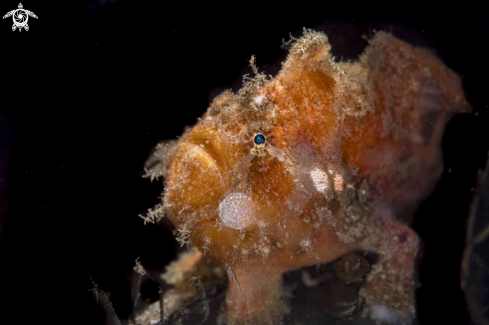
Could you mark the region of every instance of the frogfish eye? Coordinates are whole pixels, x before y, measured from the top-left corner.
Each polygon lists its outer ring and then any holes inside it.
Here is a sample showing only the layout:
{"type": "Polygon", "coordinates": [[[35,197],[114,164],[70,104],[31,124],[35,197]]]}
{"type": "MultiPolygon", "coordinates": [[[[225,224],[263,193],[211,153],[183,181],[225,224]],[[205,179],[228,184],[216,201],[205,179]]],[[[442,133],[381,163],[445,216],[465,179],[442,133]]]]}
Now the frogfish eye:
{"type": "Polygon", "coordinates": [[[257,134],[254,138],[254,142],[255,144],[260,146],[264,145],[265,141],[265,137],[261,134],[257,134]]]}

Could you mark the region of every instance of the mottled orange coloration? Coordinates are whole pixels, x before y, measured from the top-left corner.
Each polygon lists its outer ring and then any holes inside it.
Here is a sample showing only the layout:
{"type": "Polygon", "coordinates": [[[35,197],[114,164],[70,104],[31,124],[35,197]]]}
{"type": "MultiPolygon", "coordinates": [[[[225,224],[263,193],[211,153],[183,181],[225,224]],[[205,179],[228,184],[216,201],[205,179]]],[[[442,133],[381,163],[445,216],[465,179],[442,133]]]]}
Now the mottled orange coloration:
{"type": "Polygon", "coordinates": [[[379,318],[374,308],[386,306],[397,317],[409,320],[414,314],[413,268],[419,240],[412,230],[398,221],[403,216],[398,211],[411,211],[430,193],[441,171],[440,139],[447,121],[452,113],[469,111],[459,78],[430,53],[413,47],[385,33],[377,33],[357,63],[335,63],[330,54],[330,47],[324,34],[306,31],[304,37],[296,41],[280,73],[272,81],[260,74],[247,82],[237,95],[227,92],[216,98],[200,121],[182,137],[171,151],[161,174],[165,176],[164,211],[181,233],[188,233],[193,244],[202,247],[207,257],[222,267],[229,265],[235,271],[248,305],[247,311],[235,286],[229,286],[226,317],[229,324],[276,324],[287,308],[281,283],[282,272],[309,265],[331,261],[351,251],[362,250],[376,252],[379,256],[360,292],[360,299],[366,302],[364,314],[379,318]],[[266,141],[263,147],[254,145],[255,134],[264,134],[266,141]]]}

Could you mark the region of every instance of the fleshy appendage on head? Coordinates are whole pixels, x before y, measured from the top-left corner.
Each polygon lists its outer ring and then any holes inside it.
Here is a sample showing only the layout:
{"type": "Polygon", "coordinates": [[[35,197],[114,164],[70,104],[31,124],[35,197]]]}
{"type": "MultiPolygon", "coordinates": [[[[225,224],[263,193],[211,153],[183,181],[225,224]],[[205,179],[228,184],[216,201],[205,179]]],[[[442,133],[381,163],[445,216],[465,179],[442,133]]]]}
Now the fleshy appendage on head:
{"type": "Polygon", "coordinates": [[[164,211],[177,228],[185,230],[185,238],[201,248],[212,261],[223,267],[230,266],[239,281],[247,306],[236,286],[230,285],[226,301],[228,324],[276,324],[287,309],[280,277],[283,272],[314,264],[329,262],[349,252],[360,250],[375,252],[380,257],[368,275],[358,298],[366,303],[364,314],[379,319],[379,308],[387,308],[398,318],[409,320],[414,314],[414,292],[413,281],[414,261],[418,248],[418,237],[410,228],[398,221],[400,209],[412,211],[431,190],[441,168],[440,139],[448,117],[455,112],[466,112],[471,109],[465,100],[459,78],[428,52],[413,47],[383,32],[377,33],[357,63],[336,63],[331,55],[326,35],[305,30],[305,35],[296,41],[280,73],[273,80],[257,73],[254,79],[247,79],[239,93],[225,92],[216,98],[200,121],[183,135],[169,153],[166,165],[156,165],[156,175],[165,175],[164,211]]]}

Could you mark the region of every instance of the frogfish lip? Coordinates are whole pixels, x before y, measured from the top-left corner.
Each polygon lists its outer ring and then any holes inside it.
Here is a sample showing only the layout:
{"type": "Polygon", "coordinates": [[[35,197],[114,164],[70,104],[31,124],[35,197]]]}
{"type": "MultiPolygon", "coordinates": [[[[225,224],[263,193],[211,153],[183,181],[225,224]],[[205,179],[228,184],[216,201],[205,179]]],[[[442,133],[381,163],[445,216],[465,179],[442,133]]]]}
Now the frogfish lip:
{"type": "Polygon", "coordinates": [[[210,146],[206,146],[193,143],[184,143],[182,146],[184,151],[186,151],[187,158],[196,162],[202,167],[214,174],[222,176],[221,169],[223,167],[218,155],[210,146]]]}
{"type": "Polygon", "coordinates": [[[170,195],[177,205],[190,206],[194,208],[198,208],[210,203],[217,201],[224,193],[228,186],[228,179],[226,175],[226,166],[223,160],[217,152],[214,147],[204,141],[186,141],[181,143],[170,160],[170,178],[168,179],[169,189],[175,186],[185,193],[184,197],[176,191],[170,195]]]}

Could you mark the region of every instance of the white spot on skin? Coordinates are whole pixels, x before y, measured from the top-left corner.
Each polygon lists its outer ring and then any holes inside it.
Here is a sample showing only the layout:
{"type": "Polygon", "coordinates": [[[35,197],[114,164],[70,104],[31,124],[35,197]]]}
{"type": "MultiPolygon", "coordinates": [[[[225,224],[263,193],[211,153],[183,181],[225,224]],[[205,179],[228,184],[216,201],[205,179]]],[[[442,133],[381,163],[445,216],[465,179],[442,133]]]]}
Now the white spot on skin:
{"type": "Polygon", "coordinates": [[[327,174],[323,171],[316,167],[310,173],[310,175],[312,179],[317,191],[323,193],[325,193],[328,188],[329,184],[327,183],[329,182],[327,174]]]}
{"type": "Polygon", "coordinates": [[[255,98],[253,102],[254,105],[259,107],[260,106],[263,104],[263,100],[265,99],[265,95],[262,94],[256,97],[255,98]]]}
{"type": "Polygon", "coordinates": [[[382,322],[390,323],[392,324],[399,323],[400,315],[394,310],[384,305],[376,304],[378,305],[373,305],[369,307],[370,313],[370,317],[375,320],[382,322]]]}
{"type": "Polygon", "coordinates": [[[334,184],[335,190],[339,193],[341,193],[342,192],[345,185],[345,182],[341,174],[336,174],[334,177],[334,184]]]}
{"type": "Polygon", "coordinates": [[[254,203],[250,197],[242,193],[230,193],[220,202],[219,207],[219,216],[222,222],[228,227],[235,229],[243,229],[249,226],[255,222],[255,210],[254,203]]]}

